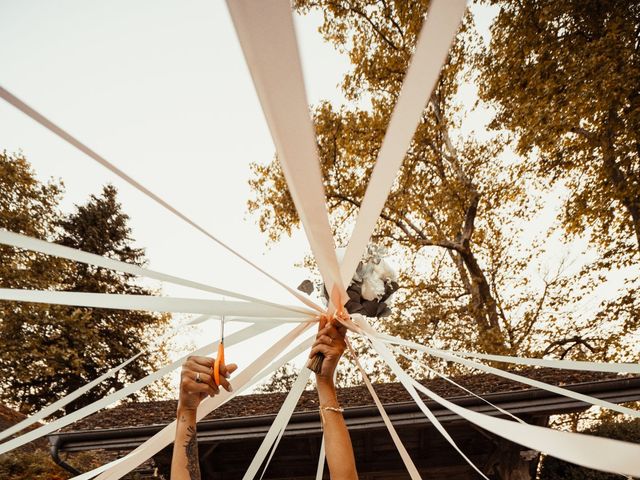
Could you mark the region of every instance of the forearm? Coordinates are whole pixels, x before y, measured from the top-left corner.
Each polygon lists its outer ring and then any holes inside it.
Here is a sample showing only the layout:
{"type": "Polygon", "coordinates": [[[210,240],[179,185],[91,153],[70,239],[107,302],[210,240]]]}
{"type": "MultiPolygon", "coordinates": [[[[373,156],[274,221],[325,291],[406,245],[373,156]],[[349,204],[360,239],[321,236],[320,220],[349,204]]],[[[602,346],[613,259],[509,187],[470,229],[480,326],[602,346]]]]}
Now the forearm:
{"type": "MultiPolygon", "coordinates": [[[[333,480],[350,480],[357,479],[357,473],[351,440],[343,417],[341,413],[333,411],[320,411],[324,421],[323,425],[326,456],[331,478],[333,480]]],[[[317,385],[320,407],[338,407],[338,405],[335,388],[332,381],[324,381],[318,378],[317,385]]]]}
{"type": "Polygon", "coordinates": [[[196,410],[181,410],[179,407],[177,417],[176,435],[174,445],[171,470],[171,480],[200,480],[201,478],[199,466],[196,430],[196,410]]]}

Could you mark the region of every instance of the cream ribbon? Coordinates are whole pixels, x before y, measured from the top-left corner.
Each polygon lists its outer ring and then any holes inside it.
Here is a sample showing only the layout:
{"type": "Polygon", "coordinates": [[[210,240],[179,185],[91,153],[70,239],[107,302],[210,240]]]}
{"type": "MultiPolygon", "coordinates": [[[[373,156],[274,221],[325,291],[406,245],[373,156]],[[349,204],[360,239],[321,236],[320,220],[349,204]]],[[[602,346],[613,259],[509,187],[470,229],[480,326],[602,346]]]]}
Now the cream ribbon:
{"type": "Polygon", "coordinates": [[[316,476],[316,480],[321,480],[323,479],[325,460],[325,445],[324,436],[323,434],[321,441],[321,445],[320,449],[317,469],[316,476]]]}
{"type": "MultiPolygon", "coordinates": [[[[253,384],[257,373],[263,370],[265,364],[270,362],[308,328],[314,323],[311,322],[299,325],[271,346],[237,376],[233,382],[235,392],[228,392],[222,389],[220,394],[212,398],[207,398],[200,404],[197,414],[197,421],[201,420],[212,411],[228,401],[239,393],[253,384]]],[[[114,465],[100,475],[97,480],[113,480],[118,479],[138,466],[174,441],[176,422],[173,422],[128,454],[124,460],[114,465]]],[[[91,471],[85,476],[74,477],[75,480],[81,480],[94,477],[91,471]]]]}
{"type": "Polygon", "coordinates": [[[315,315],[315,310],[293,306],[284,306],[253,297],[199,283],[163,273],[158,272],[120,261],[34,238],[0,229],[0,243],[7,245],[37,252],[87,264],[157,280],[186,287],[256,303],[288,309],[307,315],[315,315]]]}
{"type": "Polygon", "coordinates": [[[104,158],[38,112],[32,108],[5,89],[0,86],[0,97],[68,143],[76,148],[115,174],[130,185],[196,229],[231,253],[263,274],[284,288],[305,304],[318,312],[322,312],[322,308],[317,305],[309,298],[300,292],[288,286],[228,245],[220,240],[187,216],[172,206],[162,198],[155,194],[104,158]]]}
{"type": "Polygon", "coordinates": [[[372,344],[374,349],[385,361],[396,377],[402,384],[415,402],[425,415],[447,441],[462,457],[483,479],[490,480],[486,476],[462,451],[437,418],[426,405],[418,394],[411,378],[403,371],[385,345],[379,340],[375,334],[368,334],[376,331],[367,323],[366,318],[362,317],[358,323],[365,331],[366,336],[372,344]]]}
{"type": "MultiPolygon", "coordinates": [[[[123,362],[119,365],[109,370],[102,375],[86,384],[74,391],[66,395],[15,425],[0,432],[0,440],[1,440],[25,428],[50,415],[84,394],[125,367],[145,352],[139,352],[123,362]]],[[[167,338],[171,337],[183,327],[200,323],[211,317],[203,315],[177,326],[162,337],[167,338]]]]}
{"type": "MultiPolygon", "coordinates": [[[[123,362],[119,365],[109,370],[102,375],[74,391],[66,395],[15,425],[7,429],[0,432],[0,440],[5,438],[25,428],[50,415],[54,412],[62,408],[77,398],[81,396],[96,386],[125,367],[130,363],[146,352],[141,351],[123,362]]],[[[208,315],[201,315],[174,327],[167,333],[162,335],[163,339],[170,338],[184,327],[198,324],[210,318],[208,315]]],[[[243,319],[244,322],[250,322],[255,321],[243,319]]]]}
{"type": "MultiPolygon", "coordinates": [[[[84,418],[136,392],[180,367],[189,355],[208,355],[214,352],[219,342],[216,341],[180,358],[139,380],[76,411],[15,438],[0,444],[0,454],[5,453],[84,418]]],[[[266,324],[256,324],[234,333],[224,340],[229,346],[251,338],[260,333],[272,329],[276,325],[266,324]]]]}
{"type": "Polygon", "coordinates": [[[332,293],[334,284],[338,286],[341,305],[348,300],[341,278],[328,216],[314,129],[311,121],[291,9],[290,0],[277,0],[258,2],[251,0],[228,0],[227,5],[270,130],[289,189],[328,292],[332,293]]]}
{"type": "Polygon", "coordinates": [[[411,141],[440,73],[441,67],[444,63],[450,46],[454,39],[466,8],[466,0],[431,0],[427,17],[423,25],[395,107],[362,203],[355,226],[341,265],[342,279],[345,286],[350,283],[362,254],[365,250],[398,171],[410,146],[411,141]]]}
{"type": "MultiPolygon", "coordinates": [[[[466,409],[444,399],[411,378],[399,367],[393,369],[395,374],[444,407],[472,423],[501,437],[532,449],[582,466],[612,473],[636,476],[640,474],[640,446],[625,442],[594,436],[568,432],[557,431],[549,428],[529,425],[493,417],[466,409]]],[[[376,352],[382,356],[389,365],[397,364],[385,346],[373,335],[368,335],[376,352]]]]}
{"type": "MultiPolygon", "coordinates": [[[[243,477],[243,480],[252,480],[255,476],[270,450],[272,453],[270,460],[285,429],[289,421],[297,403],[311,375],[311,371],[303,366],[296,379],[265,437],[243,477]]],[[[268,461],[265,467],[265,472],[268,465],[268,461]]]]}
{"type": "Polygon", "coordinates": [[[215,315],[257,317],[270,318],[268,317],[299,318],[301,314],[286,308],[243,302],[202,299],[179,298],[139,295],[87,293],[83,292],[69,292],[40,290],[0,289],[0,300],[4,300],[98,308],[148,311],[174,313],[187,313],[215,315]]]}
{"type": "Polygon", "coordinates": [[[442,353],[491,361],[531,366],[536,366],[583,371],[598,372],[623,373],[640,374],[640,364],[636,363],[614,363],[565,360],[542,359],[485,354],[472,352],[438,350],[442,353]]]}
{"type": "Polygon", "coordinates": [[[386,342],[396,345],[401,345],[422,351],[434,356],[462,364],[468,367],[480,370],[512,380],[521,383],[545,390],[556,394],[575,399],[588,404],[595,405],[635,417],[640,419],[640,411],[621,406],[610,402],[546,383],[492,367],[475,361],[465,359],[452,354],[445,353],[440,351],[395,337],[370,331],[368,333],[376,336],[386,342]]]}
{"type": "MultiPolygon", "coordinates": [[[[433,369],[427,365],[420,364],[432,373],[444,380],[483,402],[505,415],[520,423],[525,423],[524,421],[510,412],[494,404],[451,379],[451,378],[433,369]]],[[[391,347],[391,349],[396,356],[401,356],[410,361],[413,362],[419,363],[417,359],[406,354],[396,347],[391,347]]]]}
{"type": "Polygon", "coordinates": [[[510,421],[468,410],[444,399],[417,382],[413,381],[414,386],[423,393],[446,408],[474,424],[503,438],[554,457],[582,466],[616,474],[636,476],[640,475],[640,446],[631,443],[589,435],[554,430],[549,428],[510,421]]]}
{"type": "Polygon", "coordinates": [[[421,480],[421,477],[410,456],[403,444],[392,423],[386,412],[382,403],[376,393],[350,342],[347,339],[347,345],[354,363],[359,371],[364,382],[369,392],[373,399],[397,449],[406,468],[412,480],[421,480]]]}
{"type": "Polygon", "coordinates": [[[125,367],[140,356],[142,351],[126,360],[117,366],[109,370],[92,381],[47,406],[36,413],[26,418],[20,422],[0,432],[0,440],[8,437],[22,430],[47,417],[81,396],[108,378],[112,377],[117,372],[125,367]]]}

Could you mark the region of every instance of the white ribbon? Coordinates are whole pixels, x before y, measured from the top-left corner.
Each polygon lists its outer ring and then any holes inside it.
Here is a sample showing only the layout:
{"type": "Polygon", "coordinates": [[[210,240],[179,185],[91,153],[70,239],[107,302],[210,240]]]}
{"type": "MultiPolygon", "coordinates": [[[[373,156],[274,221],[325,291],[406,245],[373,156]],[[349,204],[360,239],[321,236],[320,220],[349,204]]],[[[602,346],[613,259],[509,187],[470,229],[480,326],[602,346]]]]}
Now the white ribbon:
{"type": "Polygon", "coordinates": [[[323,434],[321,441],[321,447],[320,449],[318,463],[316,475],[316,480],[321,480],[323,479],[325,459],[325,445],[324,436],[323,434]]]}
{"type": "MultiPolygon", "coordinates": [[[[189,355],[208,355],[214,352],[219,342],[215,341],[189,354],[184,356],[137,381],[76,411],[31,431],[27,432],[16,438],[0,444],[0,454],[5,453],[84,418],[141,389],[180,367],[189,355]]],[[[272,329],[276,325],[264,323],[266,324],[256,324],[234,333],[225,339],[225,343],[229,346],[243,341],[265,331],[272,329]]]]}
{"type": "MultiPolygon", "coordinates": [[[[494,404],[451,379],[451,378],[431,368],[428,365],[420,364],[425,368],[442,379],[480,400],[503,414],[512,418],[512,419],[521,423],[525,423],[524,421],[510,412],[494,404]]],[[[391,350],[397,355],[399,355],[410,361],[419,363],[417,359],[409,356],[396,347],[391,347],[391,350]]]]}
{"type": "MultiPolygon", "coordinates": [[[[50,415],[84,394],[125,367],[145,352],[143,351],[134,355],[117,366],[109,370],[102,375],[40,410],[17,424],[0,432],[0,440],[1,440],[25,428],[50,415]]],[[[202,315],[179,325],[170,330],[167,334],[163,335],[163,338],[168,338],[172,336],[184,327],[200,323],[210,318],[210,316],[202,315]]]]}
{"type": "Polygon", "coordinates": [[[465,359],[460,357],[395,337],[375,332],[374,335],[388,343],[407,346],[411,348],[416,349],[449,361],[460,363],[468,367],[480,370],[541,389],[560,395],[578,400],[588,404],[595,405],[639,418],[640,418],[640,411],[635,410],[600,399],[569,390],[564,388],[552,385],[499,369],[474,361],[465,359]]]}
{"type": "Polygon", "coordinates": [[[640,446],[632,443],[594,436],[562,431],[557,431],[549,428],[520,423],[486,415],[461,407],[444,399],[414,380],[413,384],[416,388],[436,402],[474,424],[501,437],[534,450],[582,466],[615,474],[636,476],[640,475],[640,446]]]}
{"type": "Polygon", "coordinates": [[[174,313],[188,313],[231,316],[297,318],[301,314],[284,308],[246,302],[200,299],[179,298],[139,295],[88,293],[84,292],[69,292],[38,290],[0,289],[0,300],[19,301],[96,308],[131,310],[138,310],[174,313]]]}
{"type": "Polygon", "coordinates": [[[284,308],[304,314],[315,315],[315,310],[292,306],[283,306],[250,296],[214,287],[141,267],[120,261],[34,238],[0,229],[0,243],[53,256],[83,263],[122,272],[170,283],[251,302],[284,308]]]}
{"type": "Polygon", "coordinates": [[[5,89],[0,86],[0,97],[68,143],[102,165],[139,191],[166,209],[245,262],[284,288],[305,304],[318,312],[322,312],[322,308],[317,305],[309,298],[300,292],[291,288],[273,276],[245,257],[175,208],[162,198],[155,194],[111,163],[58,126],[5,89]]]}
{"type": "Polygon", "coordinates": [[[542,359],[485,354],[472,352],[439,350],[440,352],[463,357],[467,357],[491,361],[531,366],[537,366],[572,370],[596,372],[625,373],[640,374],[640,364],[636,363],[606,363],[583,361],[542,359]]]}
{"type": "Polygon", "coordinates": [[[289,0],[277,0],[258,2],[251,0],[228,0],[227,5],[270,130],[290,192],[329,294],[334,284],[339,286],[342,304],[348,300],[340,275],[331,228],[329,222],[314,129],[311,121],[290,4],[289,0]]]}
{"type": "Polygon", "coordinates": [[[111,377],[120,370],[139,357],[142,353],[142,351],[123,362],[119,365],[109,370],[102,375],[92,381],[45,407],[39,411],[20,422],[0,432],[0,440],[6,438],[47,417],[56,411],[60,409],[81,396],[108,378],[111,377]]]}
{"type": "MultiPolygon", "coordinates": [[[[233,384],[235,389],[232,393],[222,390],[219,395],[205,399],[199,406],[197,414],[197,421],[199,421],[211,412],[253,384],[257,373],[264,369],[264,365],[270,362],[297,337],[314,323],[311,322],[299,325],[264,352],[234,379],[233,384]]],[[[97,480],[116,480],[132,470],[173,442],[175,435],[176,422],[174,421],[141,445],[125,456],[123,460],[111,466],[99,476],[97,480]]],[[[88,472],[72,480],[86,480],[96,475],[92,472],[88,472]]]]}
{"type": "Polygon", "coordinates": [[[395,359],[384,344],[376,338],[375,334],[368,334],[376,331],[366,321],[362,316],[362,320],[359,324],[366,330],[366,336],[371,342],[375,350],[385,361],[396,377],[402,384],[415,402],[422,411],[445,439],[482,478],[489,480],[483,472],[465,455],[442,425],[437,418],[426,405],[418,394],[412,380],[397,363],[395,359]]]}
{"type": "Polygon", "coordinates": [[[392,423],[386,412],[382,403],[376,393],[364,369],[361,365],[355,351],[347,339],[347,345],[354,363],[359,371],[364,382],[369,392],[373,399],[397,449],[406,468],[412,480],[421,480],[421,477],[410,456],[403,444],[392,423]]]}
{"type": "Polygon", "coordinates": [[[466,8],[466,0],[432,0],[425,20],[418,38],[414,54],[408,69],[369,183],[358,216],[356,224],[341,265],[342,279],[345,286],[350,283],[378,219],[397,173],[408,150],[416,128],[438,78],[439,74],[466,8]]]}
{"type": "MultiPolygon", "coordinates": [[[[303,366],[290,390],[278,413],[265,437],[243,477],[243,480],[253,480],[270,449],[274,453],[278,442],[288,423],[298,401],[310,377],[311,371],[303,366]]],[[[265,465],[265,472],[268,465],[265,465]]]]}

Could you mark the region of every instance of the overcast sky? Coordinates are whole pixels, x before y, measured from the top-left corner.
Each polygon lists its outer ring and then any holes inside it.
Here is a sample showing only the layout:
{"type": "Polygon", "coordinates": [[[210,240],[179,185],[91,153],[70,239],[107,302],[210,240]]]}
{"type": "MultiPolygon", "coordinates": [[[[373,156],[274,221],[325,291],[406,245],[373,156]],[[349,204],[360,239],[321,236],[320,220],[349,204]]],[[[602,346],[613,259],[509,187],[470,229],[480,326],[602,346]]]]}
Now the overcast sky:
{"type": "MultiPolygon", "coordinates": [[[[300,232],[270,247],[246,210],[250,162],[270,160],[275,152],[226,8],[222,1],[113,0],[106,2],[80,0],[36,1],[0,0],[0,84],[234,247],[294,288],[307,274],[293,265],[308,252],[308,244],[300,232]]],[[[153,269],[284,303],[295,303],[289,294],[98,165],[4,102],[0,102],[0,148],[13,152],[22,150],[42,180],[51,177],[63,180],[66,188],[63,207],[68,211],[110,181],[117,186],[138,244],[144,246],[153,269]]],[[[310,104],[323,99],[341,102],[338,84],[349,63],[322,39],[316,30],[322,18],[318,14],[296,18],[310,104]]],[[[217,325],[210,323],[180,339],[181,344],[201,345],[217,336],[217,325]]],[[[163,285],[165,295],[202,296],[199,292],[163,285]]],[[[477,20],[485,32],[493,11],[481,8],[477,20]]],[[[243,365],[251,356],[246,348],[233,354],[243,365]]],[[[480,109],[472,123],[478,128],[486,119],[480,109]]]]}
{"type": "MultiPolygon", "coordinates": [[[[271,160],[274,149],[224,2],[217,0],[181,2],[173,1],[125,1],[95,2],[59,1],[0,2],[0,84],[170,202],[226,242],[287,283],[296,287],[306,274],[292,266],[309,250],[301,233],[270,247],[246,210],[250,162],[271,160]]],[[[22,150],[41,178],[62,178],[66,187],[63,207],[68,210],[110,181],[118,187],[125,210],[130,216],[136,242],[146,248],[151,268],[228,289],[288,303],[295,303],[288,293],[167,212],[78,151],[69,146],[3,101],[0,105],[0,147],[9,151],[22,150]]],[[[317,34],[318,16],[297,19],[310,102],[339,99],[337,85],[348,64],[317,34]]],[[[217,326],[210,324],[200,330],[206,335],[188,334],[197,346],[217,336],[217,326]]],[[[199,292],[163,285],[166,295],[201,296],[199,292]]]]}

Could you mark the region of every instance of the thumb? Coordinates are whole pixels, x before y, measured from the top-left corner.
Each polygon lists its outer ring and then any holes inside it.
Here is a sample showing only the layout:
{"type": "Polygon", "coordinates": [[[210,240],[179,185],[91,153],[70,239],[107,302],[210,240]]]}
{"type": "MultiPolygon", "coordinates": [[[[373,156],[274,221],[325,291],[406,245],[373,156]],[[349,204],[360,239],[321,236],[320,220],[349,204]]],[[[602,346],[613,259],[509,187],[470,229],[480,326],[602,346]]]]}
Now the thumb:
{"type": "Polygon", "coordinates": [[[238,368],[236,364],[234,363],[226,365],[226,369],[225,376],[229,375],[234,372],[238,368]]]}
{"type": "Polygon", "coordinates": [[[326,315],[322,314],[321,316],[320,314],[319,325],[319,331],[323,329],[326,325],[328,321],[328,319],[326,315]]]}

